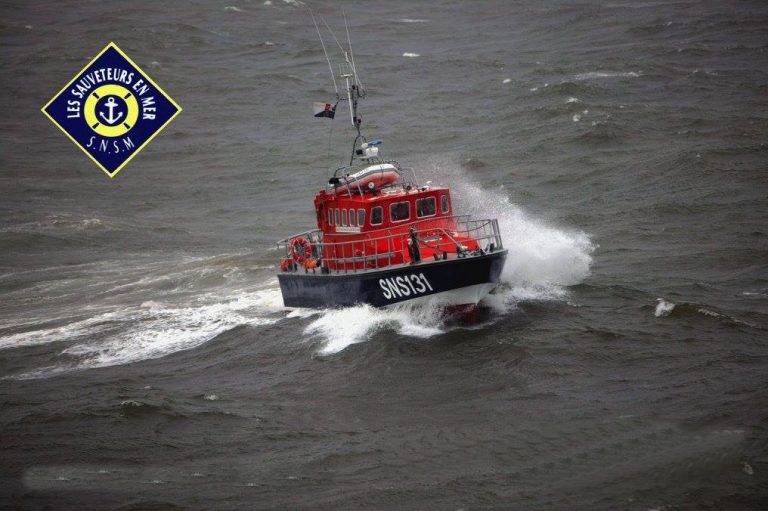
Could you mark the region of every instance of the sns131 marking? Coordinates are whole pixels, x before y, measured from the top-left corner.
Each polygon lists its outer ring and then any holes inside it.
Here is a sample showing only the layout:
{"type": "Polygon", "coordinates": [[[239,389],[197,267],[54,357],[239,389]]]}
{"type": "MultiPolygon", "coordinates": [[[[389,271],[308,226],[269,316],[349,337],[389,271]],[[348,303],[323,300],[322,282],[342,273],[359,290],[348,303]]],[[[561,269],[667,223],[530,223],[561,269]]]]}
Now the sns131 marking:
{"type": "Polygon", "coordinates": [[[390,300],[396,297],[399,298],[427,293],[427,291],[434,292],[433,288],[423,273],[379,279],[379,284],[386,299],[390,300]]]}

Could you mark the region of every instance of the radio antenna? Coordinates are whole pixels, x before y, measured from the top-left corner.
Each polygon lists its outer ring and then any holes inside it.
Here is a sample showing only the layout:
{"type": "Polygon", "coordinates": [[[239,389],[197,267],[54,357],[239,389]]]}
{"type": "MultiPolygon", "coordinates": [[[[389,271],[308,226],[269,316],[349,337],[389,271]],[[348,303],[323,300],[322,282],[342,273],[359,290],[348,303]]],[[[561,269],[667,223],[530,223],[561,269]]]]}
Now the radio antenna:
{"type": "Polygon", "coordinates": [[[332,36],[337,45],[344,55],[345,57],[347,56],[347,52],[340,43],[338,39],[336,38],[335,34],[323,17],[322,15],[318,15],[321,20],[329,32],[332,36]]]}
{"type": "Polygon", "coordinates": [[[355,80],[356,84],[360,90],[361,94],[364,94],[364,88],[356,70],[356,69],[349,30],[346,16],[344,10],[342,10],[343,19],[344,19],[346,33],[349,50],[349,54],[351,59],[351,65],[355,80]]]}
{"type": "Polygon", "coordinates": [[[337,100],[339,97],[339,93],[335,78],[334,72],[322,37],[317,23],[313,13],[310,8],[310,13],[321,43],[322,48],[324,52],[326,60],[328,64],[334,87],[336,94],[337,100]]]}

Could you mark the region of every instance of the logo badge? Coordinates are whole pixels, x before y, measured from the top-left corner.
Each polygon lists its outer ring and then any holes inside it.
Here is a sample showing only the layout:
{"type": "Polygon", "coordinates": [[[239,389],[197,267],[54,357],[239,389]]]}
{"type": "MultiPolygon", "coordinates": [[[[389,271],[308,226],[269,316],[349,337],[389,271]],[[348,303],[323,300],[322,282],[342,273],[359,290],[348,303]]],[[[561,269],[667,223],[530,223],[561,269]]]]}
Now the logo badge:
{"type": "Polygon", "coordinates": [[[115,175],[182,111],[181,107],[171,98],[112,41],[41,110],[47,116],[111,178],[115,175]]]}

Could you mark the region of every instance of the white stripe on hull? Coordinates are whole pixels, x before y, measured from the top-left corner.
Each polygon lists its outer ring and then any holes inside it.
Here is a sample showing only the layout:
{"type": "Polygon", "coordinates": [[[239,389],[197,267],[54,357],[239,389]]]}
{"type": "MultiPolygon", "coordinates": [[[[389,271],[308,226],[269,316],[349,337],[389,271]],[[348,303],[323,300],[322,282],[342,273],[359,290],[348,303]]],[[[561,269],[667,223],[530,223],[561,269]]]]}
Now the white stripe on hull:
{"type": "Polygon", "coordinates": [[[475,305],[488,295],[498,285],[493,283],[483,283],[428,295],[415,298],[385,306],[388,307],[405,304],[412,305],[410,304],[419,305],[425,304],[439,306],[475,305]]]}

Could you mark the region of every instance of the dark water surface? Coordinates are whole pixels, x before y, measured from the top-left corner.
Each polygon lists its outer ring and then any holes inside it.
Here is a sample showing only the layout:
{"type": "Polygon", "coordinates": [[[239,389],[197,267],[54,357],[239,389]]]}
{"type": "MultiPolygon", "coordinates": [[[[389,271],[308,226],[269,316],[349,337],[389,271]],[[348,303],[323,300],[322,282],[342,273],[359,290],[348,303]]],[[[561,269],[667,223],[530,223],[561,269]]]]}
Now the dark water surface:
{"type": "MultiPolygon", "coordinates": [[[[277,285],[275,240],[313,226],[312,197],[347,153],[351,140],[344,109],[333,123],[311,117],[311,102],[332,100],[332,84],[307,9],[296,2],[14,2],[2,4],[0,189],[0,509],[724,509],[766,509],[768,487],[768,5],[764,2],[345,2],[362,80],[370,94],[361,106],[368,135],[384,138],[383,154],[415,167],[420,179],[451,186],[462,211],[499,217],[509,255],[503,286],[477,324],[455,324],[431,310],[353,308],[313,312],[284,310],[277,285]],[[183,107],[185,111],[111,182],[38,111],[108,41],[115,41],[183,107]]],[[[320,2],[312,6],[342,35],[341,4],[320,2]]]]}

